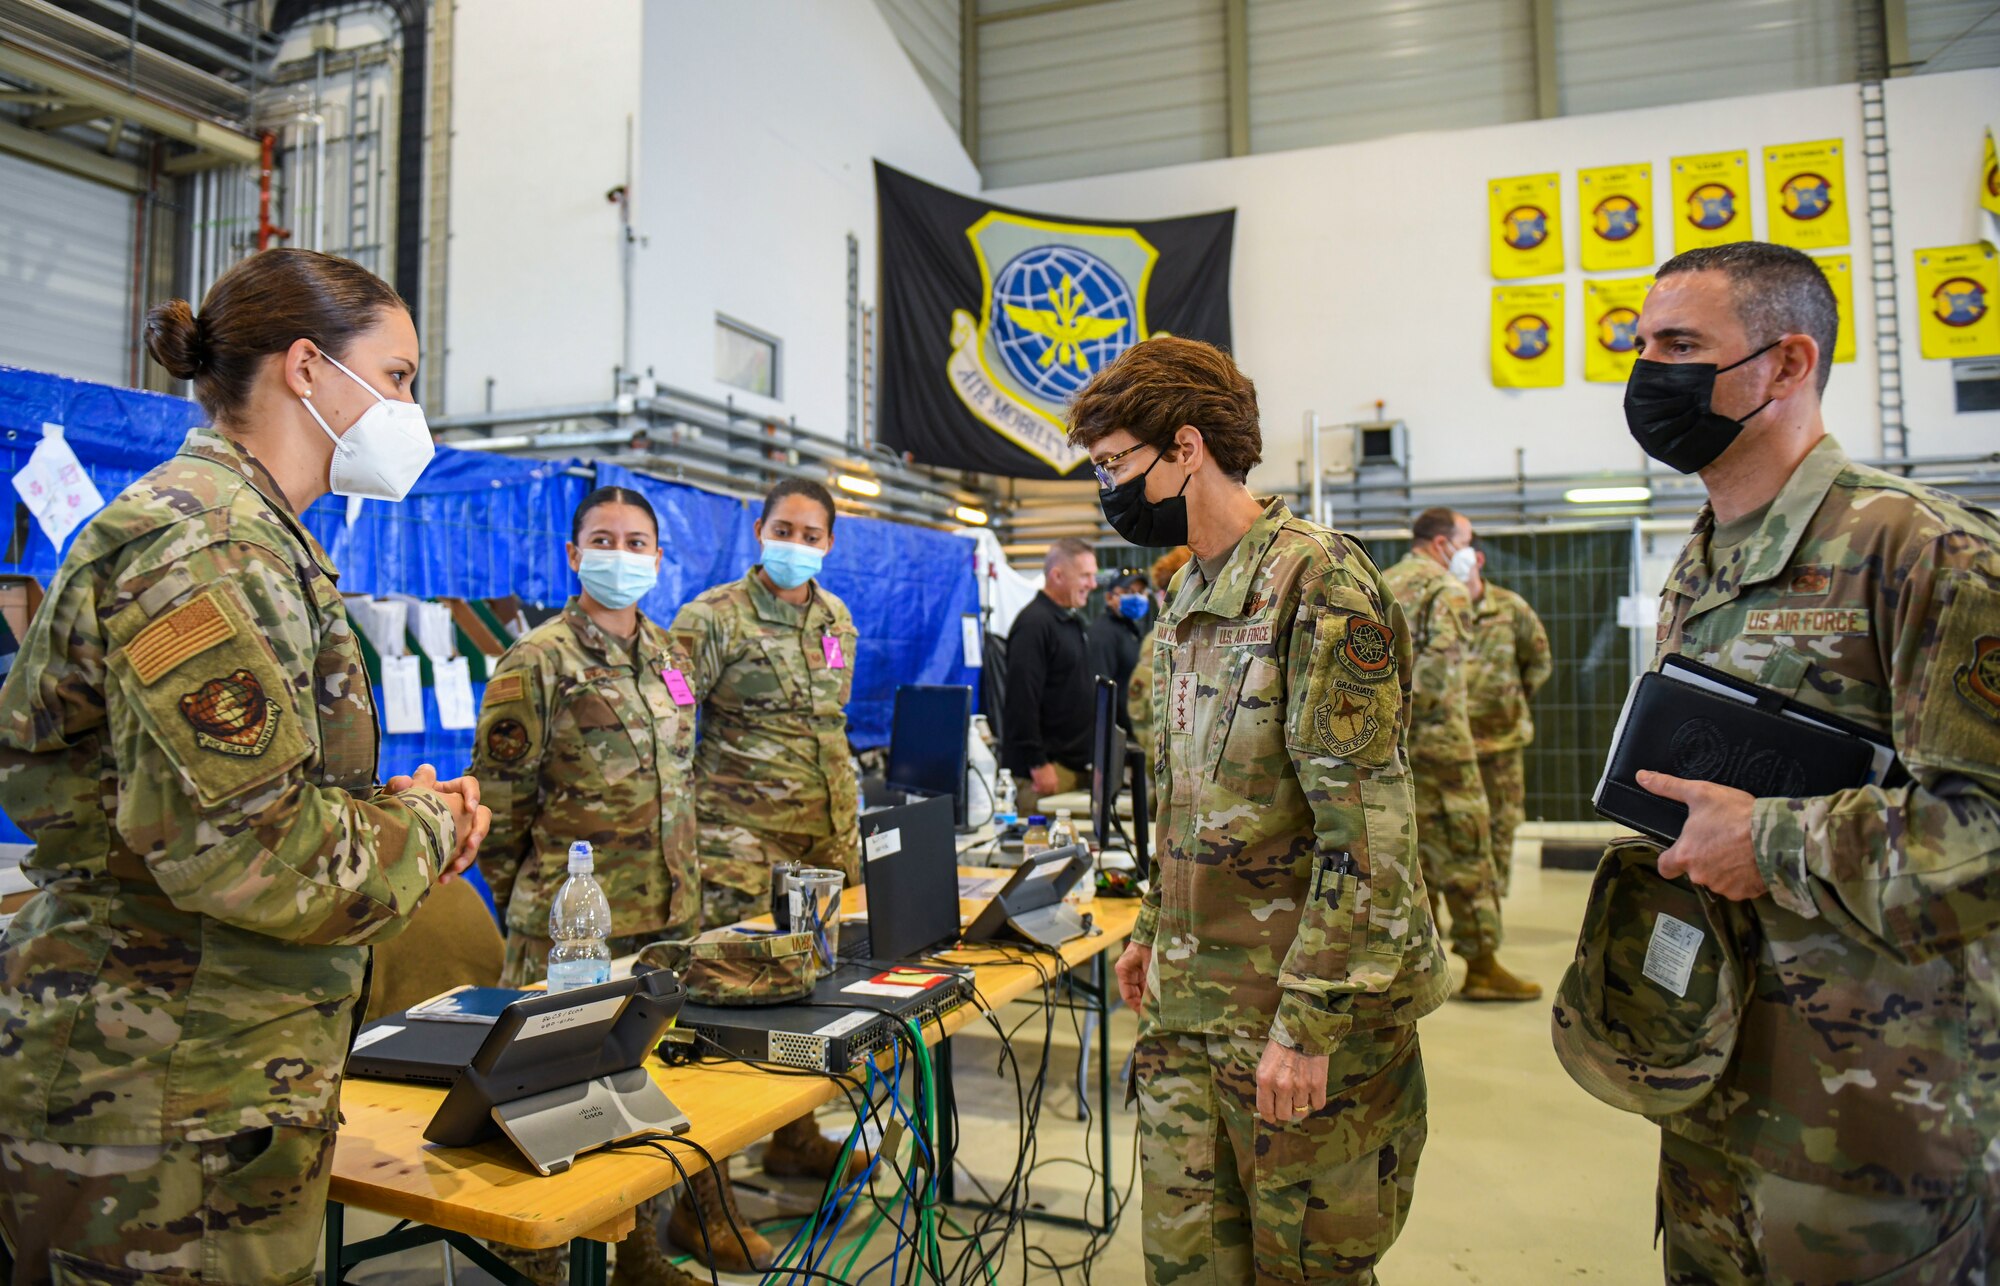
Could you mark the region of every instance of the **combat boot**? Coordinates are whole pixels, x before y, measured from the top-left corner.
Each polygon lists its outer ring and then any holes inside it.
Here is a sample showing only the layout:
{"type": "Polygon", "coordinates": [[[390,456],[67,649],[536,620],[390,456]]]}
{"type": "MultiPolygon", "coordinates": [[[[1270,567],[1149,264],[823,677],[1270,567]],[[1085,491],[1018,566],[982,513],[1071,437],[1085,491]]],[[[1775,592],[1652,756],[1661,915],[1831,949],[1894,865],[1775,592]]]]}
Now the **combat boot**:
{"type": "Polygon", "coordinates": [[[1525,1002],[1539,999],[1542,995],[1541,985],[1516,977],[1500,965],[1495,955],[1489,954],[1469,959],[1465,983],[1459,994],[1459,999],[1478,1002],[1525,1002]]]}
{"type": "MultiPolygon", "coordinates": [[[[767,1174],[782,1177],[825,1179],[832,1176],[843,1146],[820,1132],[813,1116],[809,1113],[783,1126],[772,1135],[763,1155],[763,1168],[767,1174]]],[[[867,1167],[871,1155],[858,1144],[850,1155],[843,1182],[851,1181],[867,1167]]]]}
{"type": "Polygon", "coordinates": [[[486,1248],[536,1286],[568,1286],[569,1255],[567,1247],[560,1246],[541,1250],[529,1250],[489,1241],[486,1248]]]}
{"type": "Polygon", "coordinates": [[[765,1272],[776,1258],[770,1242],[744,1219],[737,1207],[733,1189],[719,1170],[711,1169],[689,1180],[667,1223],[668,1240],[675,1249],[694,1255],[698,1262],[706,1262],[707,1254],[713,1253],[713,1267],[723,1273],[746,1275],[765,1272]],[[704,1250],[704,1229],[709,1250],[704,1250]]]}
{"type": "Polygon", "coordinates": [[[640,1217],[635,1229],[618,1243],[615,1252],[615,1264],[610,1280],[612,1286],[698,1286],[709,1279],[695,1277],[674,1263],[659,1244],[656,1221],[652,1216],[651,1202],[640,1208],[640,1217]]]}

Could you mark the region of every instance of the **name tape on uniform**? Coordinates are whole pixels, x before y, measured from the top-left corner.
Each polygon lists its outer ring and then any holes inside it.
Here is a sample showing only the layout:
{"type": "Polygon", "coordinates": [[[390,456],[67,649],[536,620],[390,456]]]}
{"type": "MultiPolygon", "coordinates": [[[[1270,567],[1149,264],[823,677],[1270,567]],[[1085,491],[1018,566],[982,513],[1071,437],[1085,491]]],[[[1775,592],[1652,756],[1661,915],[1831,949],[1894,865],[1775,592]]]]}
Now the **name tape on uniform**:
{"type": "Polygon", "coordinates": [[[1219,627],[1215,633],[1216,642],[1222,646],[1234,646],[1268,644],[1273,638],[1272,625],[1268,622],[1249,625],[1219,627]]]}
{"type": "Polygon", "coordinates": [[[1746,636],[1766,636],[1866,634],[1871,632],[1871,612],[1867,609],[1816,608],[1812,609],[1753,609],[1747,612],[1743,631],[1746,636]]]}

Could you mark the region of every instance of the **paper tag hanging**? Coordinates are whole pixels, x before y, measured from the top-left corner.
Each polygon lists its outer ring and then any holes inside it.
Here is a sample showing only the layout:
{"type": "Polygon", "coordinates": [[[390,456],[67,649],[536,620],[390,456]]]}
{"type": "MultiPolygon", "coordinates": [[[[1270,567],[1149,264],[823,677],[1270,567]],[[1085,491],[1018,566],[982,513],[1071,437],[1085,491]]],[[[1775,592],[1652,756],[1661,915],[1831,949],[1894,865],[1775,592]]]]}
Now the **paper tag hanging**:
{"type": "Polygon", "coordinates": [[[464,656],[434,662],[435,688],[439,710],[441,727],[448,730],[472,730],[477,724],[477,708],[472,692],[469,662],[464,656]]]}
{"type": "Polygon", "coordinates": [[[389,734],[418,733],[425,730],[420,661],[416,656],[389,656],[382,658],[383,712],[383,728],[389,734]]]}
{"type": "Polygon", "coordinates": [[[71,534],[104,505],[104,500],[64,438],[62,425],[43,423],[43,436],[22,468],[15,475],[12,484],[26,506],[35,517],[45,536],[60,550],[71,534]]]}

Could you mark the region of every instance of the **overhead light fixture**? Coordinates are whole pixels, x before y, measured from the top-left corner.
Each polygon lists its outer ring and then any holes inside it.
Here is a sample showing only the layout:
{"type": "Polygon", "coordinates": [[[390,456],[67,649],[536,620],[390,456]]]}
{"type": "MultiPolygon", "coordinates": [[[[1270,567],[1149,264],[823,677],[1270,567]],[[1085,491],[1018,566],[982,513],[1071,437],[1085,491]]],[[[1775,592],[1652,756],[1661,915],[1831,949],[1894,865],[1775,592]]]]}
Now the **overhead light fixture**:
{"type": "Polygon", "coordinates": [[[1564,494],[1565,501],[1572,504],[1595,504],[1638,503],[1650,500],[1652,494],[1650,488],[1642,486],[1579,488],[1567,490],[1564,494]]]}
{"type": "Polygon", "coordinates": [[[959,505],[953,509],[952,514],[959,521],[968,525],[981,526],[986,525],[990,517],[986,511],[974,507],[963,505],[959,505]]]}
{"type": "Polygon", "coordinates": [[[849,493],[865,497],[878,497],[881,493],[881,485],[877,480],[850,474],[842,473],[836,475],[834,481],[839,488],[849,493]]]}

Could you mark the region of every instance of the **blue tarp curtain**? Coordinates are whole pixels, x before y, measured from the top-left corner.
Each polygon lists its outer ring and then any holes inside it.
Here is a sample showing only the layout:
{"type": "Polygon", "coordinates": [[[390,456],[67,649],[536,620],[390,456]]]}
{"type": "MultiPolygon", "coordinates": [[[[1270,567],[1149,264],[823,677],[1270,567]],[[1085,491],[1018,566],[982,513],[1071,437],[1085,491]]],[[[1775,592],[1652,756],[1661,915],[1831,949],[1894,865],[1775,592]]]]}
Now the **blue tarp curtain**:
{"type": "MultiPolygon", "coordinates": [[[[659,514],[664,558],[660,583],[641,605],[651,619],[666,625],[680,605],[711,585],[738,578],[756,558],[755,506],[679,484],[657,481],[610,463],[594,464],[595,483],[571,461],[527,460],[444,447],[401,505],[364,501],[350,526],[346,500],[327,496],[309,508],[304,521],[339,567],[342,591],[490,597],[514,594],[531,603],[557,607],[578,589],[564,549],[574,507],[593,485],[624,485],[644,494],[659,514]]],[[[974,683],[976,675],[962,663],[961,617],[978,612],[973,542],[951,534],[877,519],[841,516],[822,581],[850,605],[859,631],[849,735],[861,749],[887,744],[894,688],[903,683],[974,683]]],[[[95,385],[0,365],[0,498],[12,501],[11,479],[41,439],[43,423],[56,423],[107,500],[176,449],[187,430],[203,422],[199,407],[184,399],[95,385]]],[[[459,773],[470,761],[472,732],[440,729],[434,696],[426,692],[426,732],[383,737],[384,775],[432,761],[444,775],[459,773]]],[[[33,522],[21,560],[0,563],[0,572],[32,574],[48,585],[61,556],[33,522]]],[[[5,823],[0,841],[24,839],[5,823]]]]}

